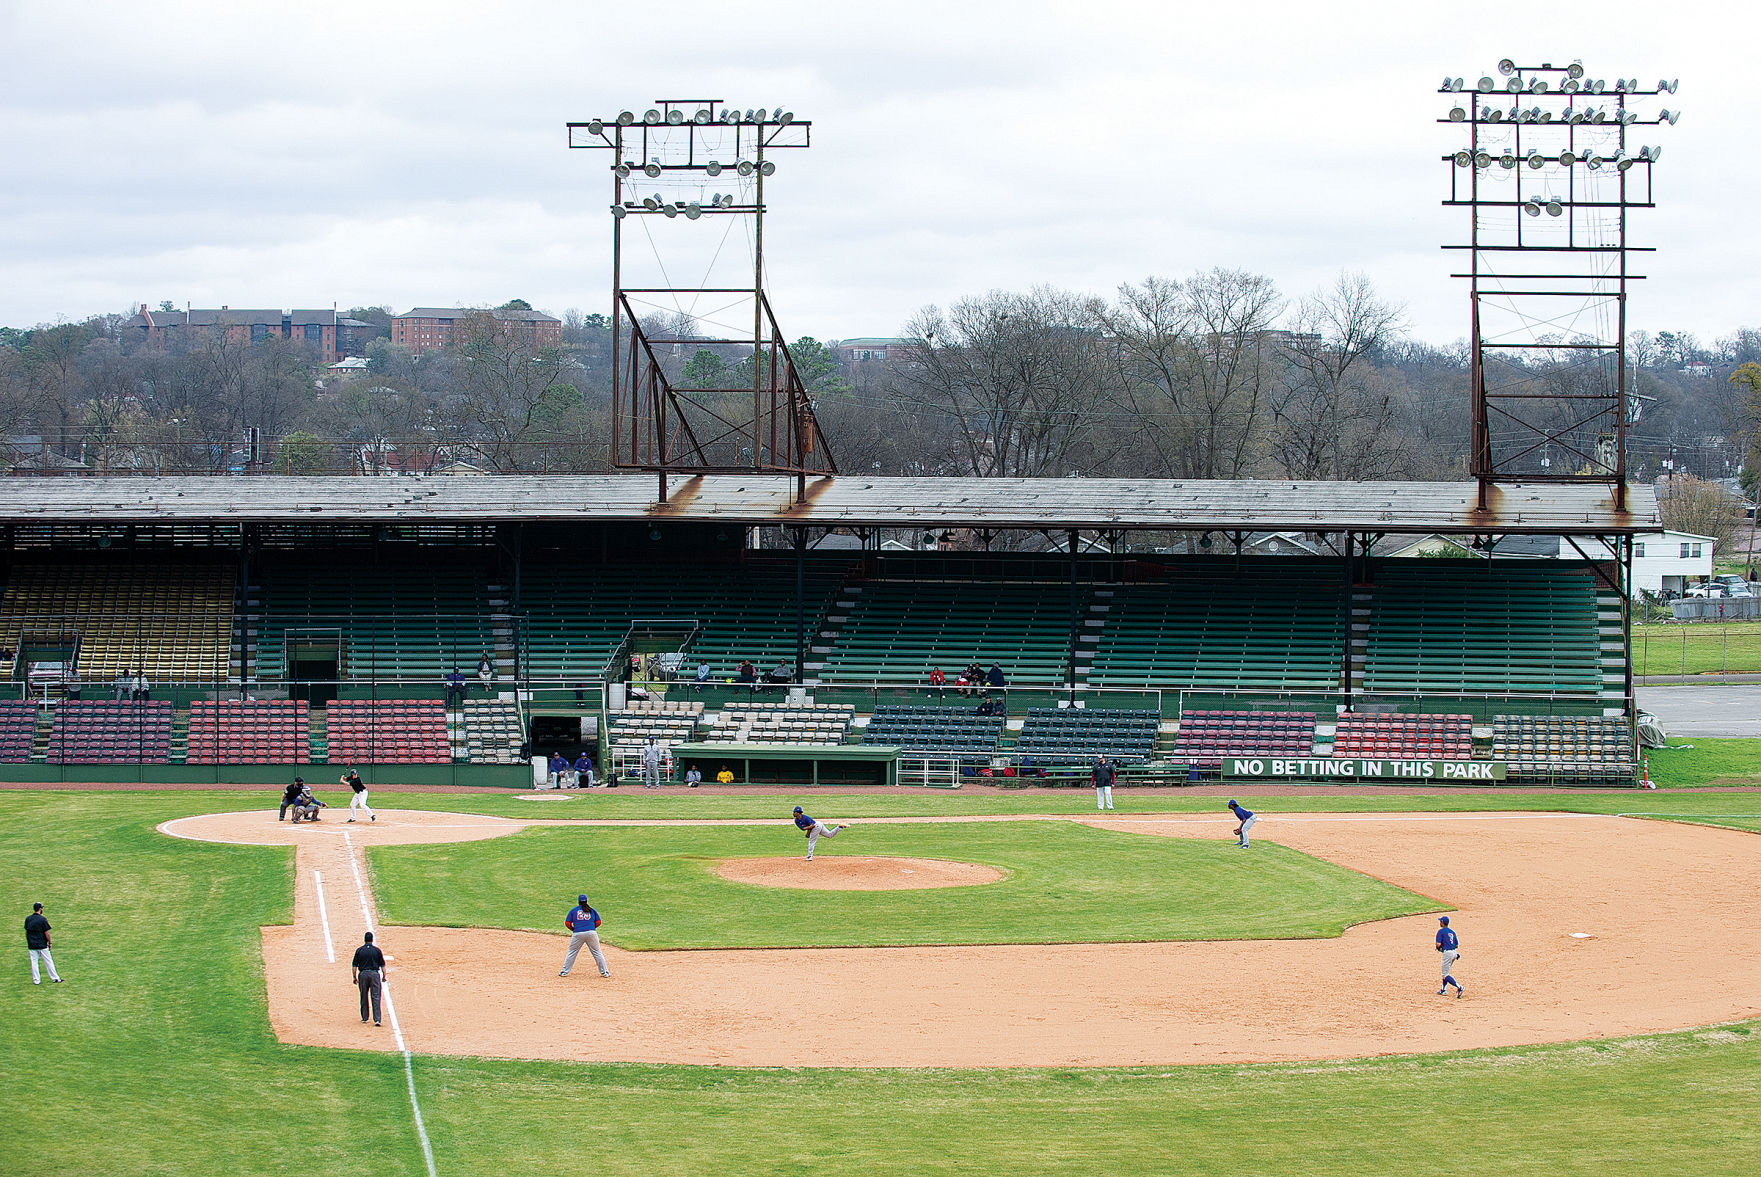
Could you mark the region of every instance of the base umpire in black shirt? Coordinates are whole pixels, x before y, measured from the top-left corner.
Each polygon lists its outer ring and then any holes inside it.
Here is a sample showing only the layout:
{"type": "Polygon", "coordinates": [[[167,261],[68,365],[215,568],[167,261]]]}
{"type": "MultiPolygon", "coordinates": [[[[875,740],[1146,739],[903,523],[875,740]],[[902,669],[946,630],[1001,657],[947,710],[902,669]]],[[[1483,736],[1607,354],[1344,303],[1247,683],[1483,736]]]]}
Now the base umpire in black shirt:
{"type": "Polygon", "coordinates": [[[381,999],[385,962],[382,952],[373,942],[373,932],[365,932],[364,943],[356,949],[351,964],[353,983],[359,987],[361,1007],[361,1019],[364,1025],[368,1020],[370,1001],[373,1025],[381,1025],[381,999]]]}

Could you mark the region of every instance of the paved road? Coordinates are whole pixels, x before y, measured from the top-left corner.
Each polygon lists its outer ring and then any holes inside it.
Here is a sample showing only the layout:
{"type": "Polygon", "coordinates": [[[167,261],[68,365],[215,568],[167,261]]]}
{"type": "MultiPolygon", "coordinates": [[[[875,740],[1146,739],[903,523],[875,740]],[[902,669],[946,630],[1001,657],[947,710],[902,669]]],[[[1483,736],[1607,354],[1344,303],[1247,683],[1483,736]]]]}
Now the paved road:
{"type": "Polygon", "coordinates": [[[1682,685],[1678,686],[1642,686],[1635,689],[1640,708],[1656,715],[1670,736],[1761,737],[1761,685],[1682,685]]]}

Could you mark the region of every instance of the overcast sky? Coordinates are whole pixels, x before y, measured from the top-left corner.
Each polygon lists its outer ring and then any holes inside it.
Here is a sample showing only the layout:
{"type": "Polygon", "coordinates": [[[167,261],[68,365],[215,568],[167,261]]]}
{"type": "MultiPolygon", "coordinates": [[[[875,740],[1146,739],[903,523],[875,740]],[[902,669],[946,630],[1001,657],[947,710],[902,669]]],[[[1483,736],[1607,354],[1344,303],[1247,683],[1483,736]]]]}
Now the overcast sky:
{"type": "Polygon", "coordinates": [[[1750,88],[1761,17],[1753,2],[1471,6],[1406,2],[914,3],[377,3],[321,7],[237,3],[0,3],[0,324],[22,326],[160,302],[237,307],[479,305],[521,296],[551,312],[609,306],[609,183],[601,153],[566,150],[563,124],[668,97],[717,97],[744,108],[782,104],[813,123],[813,150],[793,153],[767,190],[768,288],[787,335],[891,335],[921,305],[1044,283],[1105,295],[1120,283],[1221,265],[1265,272],[1289,296],[1307,292],[1343,268],[1366,270],[1385,294],[1407,304],[1413,334],[1443,344],[1465,335],[1467,298],[1438,245],[1463,237],[1465,214],[1437,206],[1447,182],[1441,77],[1489,73],[1498,59],[1584,61],[1592,76],[1680,77],[1681,124],[1653,133],[1669,150],[1657,167],[1658,209],[1635,213],[1635,241],[1659,247],[1633,300],[1631,326],[1717,335],[1761,321],[1761,138],[1750,88]]]}

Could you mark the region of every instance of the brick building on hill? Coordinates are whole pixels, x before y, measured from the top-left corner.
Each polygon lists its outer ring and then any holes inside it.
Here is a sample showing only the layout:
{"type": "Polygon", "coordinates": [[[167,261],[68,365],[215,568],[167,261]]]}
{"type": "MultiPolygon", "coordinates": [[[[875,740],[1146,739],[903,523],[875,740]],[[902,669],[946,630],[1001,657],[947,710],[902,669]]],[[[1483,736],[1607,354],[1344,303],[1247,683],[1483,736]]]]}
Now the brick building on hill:
{"type": "Polygon", "coordinates": [[[137,340],[154,349],[192,346],[223,331],[235,340],[257,342],[272,335],[313,346],[319,363],[332,364],[343,356],[364,354],[366,343],[377,335],[374,325],[349,318],[334,309],[317,310],[237,309],[223,306],[217,309],[153,310],[143,303],[138,313],[122,324],[126,339],[131,332],[137,340]]]}
{"type": "Polygon", "coordinates": [[[561,342],[561,321],[555,317],[535,310],[501,309],[486,311],[468,308],[416,307],[392,319],[391,339],[394,344],[415,351],[444,350],[457,345],[457,323],[476,315],[491,313],[505,330],[538,348],[558,346],[561,342]]]}

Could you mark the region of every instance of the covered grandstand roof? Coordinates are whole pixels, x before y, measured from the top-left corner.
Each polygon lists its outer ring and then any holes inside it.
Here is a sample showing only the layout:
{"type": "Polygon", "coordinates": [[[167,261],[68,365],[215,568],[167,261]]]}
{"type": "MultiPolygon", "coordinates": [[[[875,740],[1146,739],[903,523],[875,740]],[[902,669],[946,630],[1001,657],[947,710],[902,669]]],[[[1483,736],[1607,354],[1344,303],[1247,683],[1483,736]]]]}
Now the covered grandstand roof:
{"type": "Polygon", "coordinates": [[[793,479],[755,474],[673,477],[666,502],[658,502],[654,475],[615,474],[586,476],[410,477],[155,477],[10,479],[0,493],[0,522],[224,521],[487,522],[518,520],[639,521],[673,520],[761,525],[792,524],[825,527],[1115,528],[1131,530],[1376,531],[1584,534],[1653,530],[1660,526],[1653,488],[1631,486],[1627,512],[1615,512],[1607,487],[1592,485],[1523,484],[1500,487],[1488,512],[1477,511],[1474,483],[1230,481],[1123,479],[1025,479],[841,477],[810,481],[805,499],[796,502],[793,479]]]}

